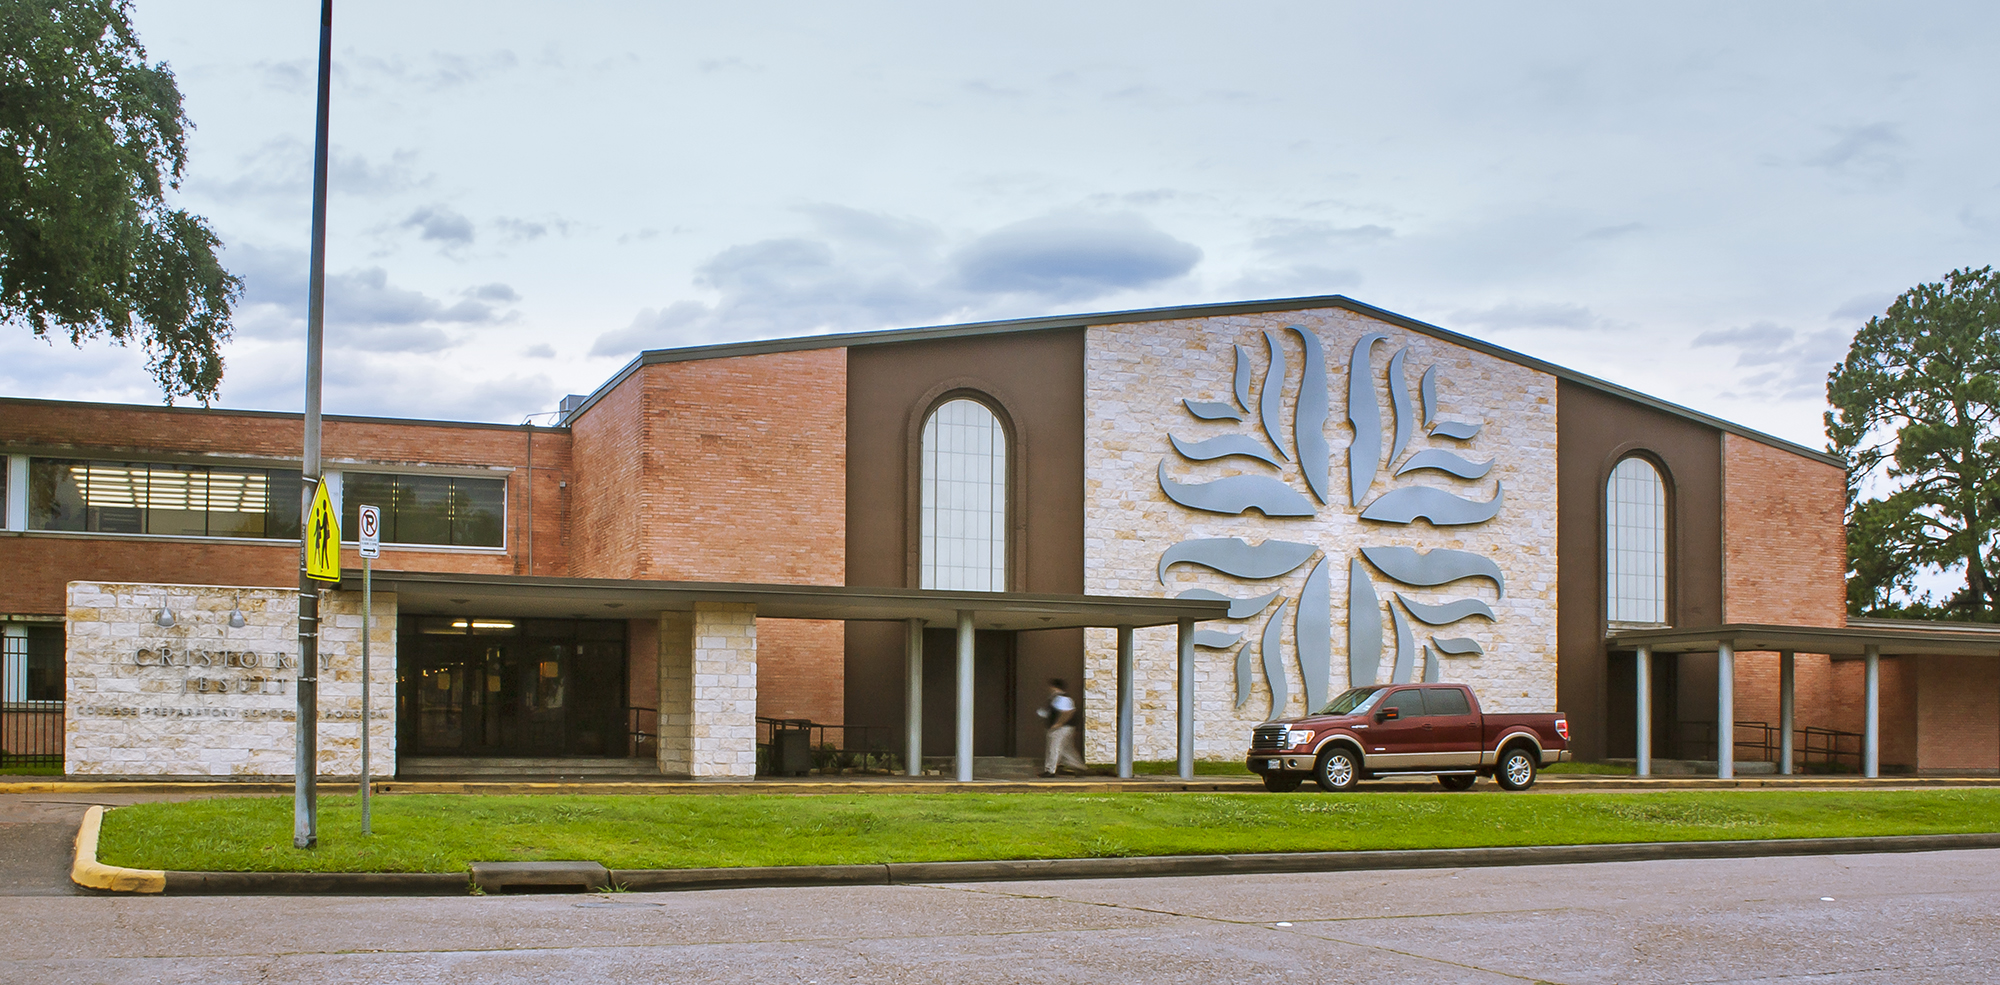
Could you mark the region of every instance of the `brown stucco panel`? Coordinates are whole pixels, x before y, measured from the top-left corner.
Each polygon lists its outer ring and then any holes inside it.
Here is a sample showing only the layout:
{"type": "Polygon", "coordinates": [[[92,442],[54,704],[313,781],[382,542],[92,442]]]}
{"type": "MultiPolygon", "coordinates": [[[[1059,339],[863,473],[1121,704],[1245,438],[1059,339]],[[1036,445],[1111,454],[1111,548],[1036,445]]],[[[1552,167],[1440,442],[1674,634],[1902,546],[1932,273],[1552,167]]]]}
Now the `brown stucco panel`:
{"type": "MultiPolygon", "coordinates": [[[[1570,717],[1578,759],[1602,759],[1607,728],[1604,487],[1616,462],[1630,454],[1644,454],[1660,467],[1669,490],[1669,613],[1674,625],[1718,624],[1723,618],[1721,433],[1712,427],[1564,379],[1558,383],[1559,619],[1558,706],[1570,717]]],[[[1700,721],[1702,660],[1695,658],[1682,660],[1682,718],[1700,721]]],[[[1706,660],[1707,694],[1713,695],[1713,657],[1706,660]]],[[[1706,702],[1708,720],[1713,721],[1713,701],[1706,702]]]]}
{"type": "MultiPolygon", "coordinates": [[[[957,392],[975,391],[998,407],[1013,436],[1010,590],[1075,594],[1083,591],[1083,329],[861,346],[848,349],[846,523],[847,584],[859,586],[914,587],[916,465],[914,454],[923,418],[933,406],[957,392]]],[[[848,723],[899,726],[902,714],[904,634],[900,627],[849,623],[846,633],[848,723]]],[[[1042,703],[1046,677],[1065,677],[1076,690],[1083,674],[1081,632],[1023,633],[1018,637],[1015,706],[1023,710],[1016,730],[1016,749],[1038,753],[1040,737],[1029,711],[1042,703]]]]}

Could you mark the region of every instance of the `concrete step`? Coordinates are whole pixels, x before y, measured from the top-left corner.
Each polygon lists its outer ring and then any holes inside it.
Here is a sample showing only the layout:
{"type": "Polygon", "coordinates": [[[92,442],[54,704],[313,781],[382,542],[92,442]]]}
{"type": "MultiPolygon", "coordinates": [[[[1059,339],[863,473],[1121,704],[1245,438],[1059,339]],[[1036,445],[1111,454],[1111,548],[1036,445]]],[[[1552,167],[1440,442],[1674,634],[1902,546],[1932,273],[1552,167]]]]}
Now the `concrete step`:
{"type": "Polygon", "coordinates": [[[398,776],[402,778],[464,777],[469,778],[524,778],[659,777],[658,763],[651,759],[588,757],[401,757],[398,763],[398,776]]]}

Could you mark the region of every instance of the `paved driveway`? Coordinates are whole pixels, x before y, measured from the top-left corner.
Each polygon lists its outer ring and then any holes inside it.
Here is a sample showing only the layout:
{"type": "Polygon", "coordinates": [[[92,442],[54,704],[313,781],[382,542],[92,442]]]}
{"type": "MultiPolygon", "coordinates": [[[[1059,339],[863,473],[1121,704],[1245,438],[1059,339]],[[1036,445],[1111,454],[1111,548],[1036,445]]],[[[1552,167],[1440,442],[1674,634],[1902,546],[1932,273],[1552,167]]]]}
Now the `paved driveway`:
{"type": "Polygon", "coordinates": [[[485,898],[0,898],[4,982],[700,982],[1026,982],[1397,982],[2000,982],[2000,850],[1935,853],[1302,875],[485,898]]]}
{"type": "MultiPolygon", "coordinates": [[[[182,799],[227,794],[177,795],[86,793],[82,794],[51,793],[47,794],[0,794],[0,897],[85,895],[69,881],[75,836],[84,815],[90,805],[116,806],[147,801],[182,799]]],[[[11,985],[11,981],[0,975],[0,983],[11,985]]]]}

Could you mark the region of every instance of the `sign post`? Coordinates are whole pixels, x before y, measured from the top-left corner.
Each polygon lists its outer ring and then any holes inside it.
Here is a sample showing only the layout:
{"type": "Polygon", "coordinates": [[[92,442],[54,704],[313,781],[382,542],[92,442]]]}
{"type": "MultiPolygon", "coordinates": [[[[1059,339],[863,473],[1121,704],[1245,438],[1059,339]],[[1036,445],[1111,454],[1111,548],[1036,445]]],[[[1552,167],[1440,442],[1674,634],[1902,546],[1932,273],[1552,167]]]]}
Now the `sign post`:
{"type": "Polygon", "coordinates": [[[379,556],[379,509],[371,505],[360,505],[358,509],[359,553],[363,561],[363,581],[364,597],[361,657],[361,729],[360,742],[361,764],[360,790],[362,834],[372,834],[371,819],[371,797],[370,733],[372,726],[370,696],[372,677],[370,665],[370,638],[372,634],[372,560],[379,556]]]}
{"type": "Polygon", "coordinates": [[[297,708],[295,783],[295,848],[317,847],[317,688],[321,659],[318,653],[318,608],[320,583],[340,581],[339,551],[340,545],[339,517],[324,481],[312,483],[313,496],[303,529],[305,562],[301,580],[300,649],[297,708]]]}

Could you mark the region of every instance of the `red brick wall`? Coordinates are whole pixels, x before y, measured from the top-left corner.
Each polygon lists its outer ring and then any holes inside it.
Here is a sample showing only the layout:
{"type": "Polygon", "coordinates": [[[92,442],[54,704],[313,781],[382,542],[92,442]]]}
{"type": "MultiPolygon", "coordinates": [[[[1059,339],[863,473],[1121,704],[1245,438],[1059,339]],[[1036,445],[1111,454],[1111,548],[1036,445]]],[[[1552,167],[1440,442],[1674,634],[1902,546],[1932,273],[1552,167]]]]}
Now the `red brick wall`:
{"type": "MultiPolygon", "coordinates": [[[[846,353],[839,348],[647,366],[623,382],[573,423],[572,431],[447,423],[328,418],[323,429],[323,453],[328,469],[426,465],[509,469],[508,549],[503,554],[385,548],[378,568],[504,574],[845,585],[846,353]]],[[[65,535],[24,536],[0,532],[0,613],[60,614],[71,579],[281,585],[296,581],[297,546],[65,535]]],[[[0,447],[58,456],[143,459],[171,453],[295,464],[303,426],[297,415],[0,400],[0,447]]],[[[761,620],[760,701],[765,714],[839,722],[843,705],[843,635],[839,624],[761,620]]]]}
{"type": "Polygon", "coordinates": [[[759,619],[757,623],[758,647],[758,716],[774,718],[807,718],[820,723],[844,723],[844,623],[838,622],[781,619],[759,619]]]}
{"type": "Polygon", "coordinates": [[[1840,468],[1733,434],[1724,434],[1724,609],[1726,622],[1838,627],[1845,625],[1845,475],[1840,468]]]}
{"type": "MultiPolygon", "coordinates": [[[[1920,768],[1918,701],[1920,697],[1918,669],[1919,658],[1884,656],[1880,662],[1880,690],[1878,711],[1881,730],[1878,749],[1883,771],[1894,772],[1920,768]]],[[[1799,725],[1821,725],[1855,733],[1863,733],[1865,725],[1865,662],[1859,659],[1846,659],[1832,665],[1831,701],[1824,719],[1808,722],[1801,709],[1799,725]]]]}
{"type": "Polygon", "coordinates": [[[572,436],[560,431],[540,430],[534,433],[531,464],[525,454],[521,467],[510,480],[509,545],[516,575],[569,576],[567,498],[571,481],[572,436]]]}
{"type": "MultiPolygon", "coordinates": [[[[424,466],[499,468],[508,482],[509,527],[506,553],[386,548],[375,566],[384,570],[452,571],[502,574],[525,573],[531,528],[536,573],[561,574],[566,566],[562,501],[558,484],[568,479],[570,435],[563,431],[487,425],[329,417],[323,421],[322,452],[325,469],[365,470],[371,466],[424,466]],[[528,510],[528,441],[534,441],[534,510],[528,510]]],[[[42,456],[142,460],[169,454],[180,458],[209,456],[237,462],[267,460],[273,468],[295,468],[303,436],[299,415],[0,399],[0,448],[42,456]]],[[[281,585],[296,583],[297,547],[286,542],[266,545],[132,537],[17,533],[0,533],[0,563],[10,575],[0,582],[0,612],[52,614],[63,612],[65,584],[72,580],[151,581],[174,583],[281,585]]]]}
{"type": "Polygon", "coordinates": [[[0,591],[0,613],[62,616],[66,610],[66,585],[72,580],[279,587],[298,584],[298,544],[286,542],[269,546],[121,538],[118,544],[108,546],[104,538],[72,535],[23,536],[0,533],[0,591]]]}
{"type": "Polygon", "coordinates": [[[658,666],[658,618],[638,618],[628,620],[628,702],[631,706],[658,709],[659,691],[658,666]]]}
{"type": "Polygon", "coordinates": [[[571,576],[591,578],[654,578],[643,552],[640,533],[653,501],[653,483],[644,466],[643,453],[647,439],[642,379],[636,374],[622,382],[572,422],[572,463],[577,480],[566,490],[569,516],[571,576]]]}
{"type": "MultiPolygon", "coordinates": [[[[1724,622],[1836,627],[1845,625],[1845,476],[1840,468],[1727,432],[1723,436],[1724,622]]],[[[1797,725],[1842,728],[1843,679],[1825,655],[1799,654],[1794,667],[1797,725]]],[[[1739,721],[1763,721],[1775,726],[1779,720],[1780,660],[1776,653],[1745,653],[1737,655],[1736,716],[1739,721]]]]}
{"type": "Polygon", "coordinates": [[[1911,659],[1917,665],[1917,700],[1925,714],[1916,721],[1918,761],[1923,770],[2000,772],[2000,664],[1986,657],[1924,657],[1911,659]]]}
{"type": "MultiPolygon", "coordinates": [[[[572,564],[577,577],[843,585],[846,580],[846,351],[823,349],[643,366],[573,421],[572,564]]],[[[844,703],[843,632],[839,623],[759,619],[759,715],[840,722],[844,703]]]]}
{"type": "Polygon", "coordinates": [[[662,482],[664,501],[648,546],[662,577],[687,580],[726,580],[829,585],[845,585],[846,350],[828,349],[650,366],[647,414],[655,422],[647,458],[650,477],[662,482]]]}

